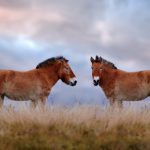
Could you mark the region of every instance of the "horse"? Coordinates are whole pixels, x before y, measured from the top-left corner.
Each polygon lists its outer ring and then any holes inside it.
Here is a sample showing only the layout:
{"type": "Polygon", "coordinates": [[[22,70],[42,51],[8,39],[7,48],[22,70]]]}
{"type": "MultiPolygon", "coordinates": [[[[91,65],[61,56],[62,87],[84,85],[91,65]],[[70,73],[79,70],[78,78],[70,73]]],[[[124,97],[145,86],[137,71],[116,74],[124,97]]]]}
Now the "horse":
{"type": "Polygon", "coordinates": [[[62,56],[57,56],[59,57],[53,57],[46,60],[38,64],[35,69],[33,69],[28,71],[20,72],[22,71],[6,70],[0,70],[0,107],[3,105],[4,97],[6,97],[13,100],[19,101],[30,100],[31,102],[31,106],[35,108],[40,102],[44,107],[52,88],[56,83],[59,79],[63,82],[67,84],[67,85],[74,86],[78,83],[77,82],[75,75],[72,70],[69,64],[68,65],[68,60],[62,56]]]}
{"type": "Polygon", "coordinates": [[[90,60],[92,64],[92,70],[93,84],[96,86],[100,85],[99,86],[101,87],[110,103],[110,106],[117,106],[122,107],[123,103],[123,101],[137,101],[142,100],[150,96],[150,70],[134,72],[128,72],[118,69],[113,63],[106,60],[101,57],[97,56],[95,58],[91,57],[90,60]]]}

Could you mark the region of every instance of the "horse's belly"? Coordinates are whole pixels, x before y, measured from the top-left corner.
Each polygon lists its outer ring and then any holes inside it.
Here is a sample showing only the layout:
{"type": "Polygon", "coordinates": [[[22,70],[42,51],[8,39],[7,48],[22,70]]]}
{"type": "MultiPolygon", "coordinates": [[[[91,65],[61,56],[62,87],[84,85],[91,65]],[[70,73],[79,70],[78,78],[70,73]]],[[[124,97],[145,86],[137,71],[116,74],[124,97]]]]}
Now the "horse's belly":
{"type": "Polygon", "coordinates": [[[37,86],[38,87],[32,86],[20,88],[18,86],[12,85],[7,85],[7,88],[5,88],[4,95],[10,99],[19,101],[20,99],[20,101],[23,100],[33,100],[37,99],[42,92],[42,89],[41,88],[37,86]]]}
{"type": "Polygon", "coordinates": [[[146,89],[141,88],[137,88],[137,89],[130,90],[124,91],[126,90],[120,91],[118,91],[116,95],[116,98],[122,100],[131,101],[135,101],[142,100],[149,96],[149,93],[146,87],[146,89]]]}
{"type": "Polygon", "coordinates": [[[25,101],[30,100],[30,98],[24,95],[14,95],[10,94],[12,95],[5,95],[7,98],[18,101],[25,101]]]}
{"type": "Polygon", "coordinates": [[[28,91],[21,90],[23,91],[19,90],[14,90],[12,91],[7,91],[4,95],[10,99],[20,101],[27,100],[31,100],[36,98],[37,96],[38,95],[34,92],[28,91]]]}
{"type": "Polygon", "coordinates": [[[147,94],[143,94],[143,95],[136,93],[138,94],[134,93],[136,94],[128,95],[123,95],[119,96],[120,101],[121,100],[128,101],[137,101],[142,100],[148,97],[148,95],[147,94]]]}

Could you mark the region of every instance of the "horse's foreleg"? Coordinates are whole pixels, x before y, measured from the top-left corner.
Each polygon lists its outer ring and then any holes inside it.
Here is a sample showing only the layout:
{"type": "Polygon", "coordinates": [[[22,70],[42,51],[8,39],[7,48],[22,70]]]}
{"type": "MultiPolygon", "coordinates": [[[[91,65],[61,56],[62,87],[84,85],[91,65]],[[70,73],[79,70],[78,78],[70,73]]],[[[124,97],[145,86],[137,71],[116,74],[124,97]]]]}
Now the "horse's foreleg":
{"type": "Polygon", "coordinates": [[[31,103],[31,108],[35,109],[37,106],[41,109],[43,109],[44,110],[46,102],[47,102],[47,98],[43,98],[36,100],[32,100],[31,103]]]}
{"type": "Polygon", "coordinates": [[[44,98],[42,100],[41,98],[41,103],[44,107],[46,105],[47,99],[48,98],[44,98]]]}
{"type": "Polygon", "coordinates": [[[123,106],[123,104],[122,100],[110,100],[110,106],[113,107],[122,108],[123,106]]]}
{"type": "Polygon", "coordinates": [[[31,108],[36,108],[37,107],[42,110],[46,109],[45,108],[45,105],[47,101],[47,98],[42,98],[38,99],[36,101],[32,101],[31,106],[31,108]]]}
{"type": "Polygon", "coordinates": [[[41,98],[40,102],[39,100],[40,107],[43,111],[44,110],[46,105],[47,99],[48,98],[41,98]]]}
{"type": "Polygon", "coordinates": [[[120,100],[116,102],[118,103],[117,104],[119,108],[123,108],[123,102],[124,101],[120,100]]]}

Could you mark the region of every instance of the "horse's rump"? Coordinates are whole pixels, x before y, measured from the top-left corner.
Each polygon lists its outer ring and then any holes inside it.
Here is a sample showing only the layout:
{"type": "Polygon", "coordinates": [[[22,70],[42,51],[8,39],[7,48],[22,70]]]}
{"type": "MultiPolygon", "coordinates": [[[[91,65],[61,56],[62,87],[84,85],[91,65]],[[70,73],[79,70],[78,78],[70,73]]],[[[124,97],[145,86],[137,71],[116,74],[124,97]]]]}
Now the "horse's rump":
{"type": "Polygon", "coordinates": [[[39,93],[39,82],[38,78],[33,70],[31,71],[21,72],[17,71],[13,71],[9,70],[11,71],[0,71],[0,93],[6,96],[11,99],[18,100],[30,99],[33,98],[35,92],[36,94],[37,90],[39,93]],[[31,96],[32,94],[32,98],[31,96]]]}

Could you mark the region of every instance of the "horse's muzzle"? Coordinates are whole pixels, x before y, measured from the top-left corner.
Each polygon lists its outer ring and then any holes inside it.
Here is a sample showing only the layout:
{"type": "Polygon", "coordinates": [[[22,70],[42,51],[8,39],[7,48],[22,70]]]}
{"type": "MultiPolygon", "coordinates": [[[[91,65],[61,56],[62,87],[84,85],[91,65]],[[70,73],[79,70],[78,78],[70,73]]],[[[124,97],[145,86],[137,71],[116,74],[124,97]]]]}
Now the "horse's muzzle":
{"type": "Polygon", "coordinates": [[[77,81],[75,77],[73,79],[72,77],[69,81],[69,85],[71,86],[75,86],[77,83],[77,81]]]}
{"type": "Polygon", "coordinates": [[[95,85],[96,87],[99,83],[99,80],[93,80],[94,87],[95,85]]]}
{"type": "Polygon", "coordinates": [[[73,81],[75,82],[70,82],[71,87],[72,86],[75,86],[77,84],[77,80],[73,81]]]}

